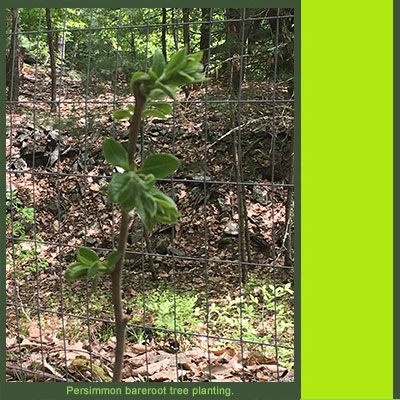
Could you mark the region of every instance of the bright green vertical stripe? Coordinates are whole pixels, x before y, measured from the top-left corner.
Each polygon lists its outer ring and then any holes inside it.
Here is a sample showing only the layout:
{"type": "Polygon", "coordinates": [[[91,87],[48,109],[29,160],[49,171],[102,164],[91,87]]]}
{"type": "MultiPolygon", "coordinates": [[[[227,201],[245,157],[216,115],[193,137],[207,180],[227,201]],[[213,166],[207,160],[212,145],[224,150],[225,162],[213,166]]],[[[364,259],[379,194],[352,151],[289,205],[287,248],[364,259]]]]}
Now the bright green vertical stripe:
{"type": "Polygon", "coordinates": [[[392,0],[370,1],[346,1],[324,2],[303,0],[301,15],[301,107],[302,169],[301,173],[302,285],[302,399],[391,399],[393,386],[392,283],[392,219],[392,85],[392,0]]]}

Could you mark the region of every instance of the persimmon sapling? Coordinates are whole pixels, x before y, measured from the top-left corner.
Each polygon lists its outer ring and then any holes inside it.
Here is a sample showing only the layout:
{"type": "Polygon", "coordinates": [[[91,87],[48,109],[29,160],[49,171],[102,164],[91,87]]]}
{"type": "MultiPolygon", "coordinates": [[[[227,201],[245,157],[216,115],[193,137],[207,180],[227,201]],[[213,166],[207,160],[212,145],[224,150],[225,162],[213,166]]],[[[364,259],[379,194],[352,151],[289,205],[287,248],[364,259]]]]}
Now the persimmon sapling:
{"type": "Polygon", "coordinates": [[[149,72],[135,72],[131,78],[130,86],[135,98],[135,105],[128,104],[127,109],[114,111],[114,119],[129,119],[131,124],[129,129],[128,152],[119,142],[112,138],[106,138],[103,142],[103,153],[106,160],[115,167],[119,167],[123,172],[115,172],[107,188],[110,201],[119,204],[122,210],[117,250],[110,253],[103,263],[94,250],[84,247],[77,250],[77,261],[67,267],[65,274],[67,280],[92,279],[92,290],[95,291],[100,277],[104,275],[112,275],[112,298],[114,309],[116,332],[116,343],[113,382],[121,382],[125,344],[126,325],[129,319],[123,312],[123,305],[121,291],[122,274],[129,228],[133,220],[132,211],[136,211],[147,230],[152,230],[158,222],[168,224],[175,223],[180,215],[175,202],[168,196],[155,187],[156,180],[168,176],[177,170],[180,160],[171,154],[161,153],[152,154],[145,158],[139,169],[135,162],[136,144],[142,118],[150,116],[164,119],[172,110],[172,104],[163,100],[168,96],[176,102],[178,89],[187,84],[202,82],[208,80],[203,76],[202,52],[188,55],[185,48],[174,54],[167,64],[160,49],[152,55],[152,66],[149,72]]]}

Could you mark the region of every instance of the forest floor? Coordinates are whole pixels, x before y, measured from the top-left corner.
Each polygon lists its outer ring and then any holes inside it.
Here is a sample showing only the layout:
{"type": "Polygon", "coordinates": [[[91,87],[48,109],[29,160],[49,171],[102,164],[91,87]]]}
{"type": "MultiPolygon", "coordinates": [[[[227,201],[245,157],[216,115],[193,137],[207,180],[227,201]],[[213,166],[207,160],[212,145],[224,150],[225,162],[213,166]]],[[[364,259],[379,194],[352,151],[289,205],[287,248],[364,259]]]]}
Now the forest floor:
{"type": "MultiPolygon", "coordinates": [[[[244,84],[241,104],[222,102],[233,98],[221,84],[210,83],[207,88],[194,88],[187,99],[182,95],[170,119],[146,121],[137,161],[151,152],[173,152],[181,161],[181,166],[173,178],[160,181],[159,186],[176,200],[181,216],[175,227],[158,225],[150,235],[150,245],[146,246],[140,221],[135,221],[131,230],[123,282],[125,305],[131,318],[128,333],[124,381],[261,381],[293,379],[294,295],[293,266],[285,266],[284,237],[288,235],[285,210],[288,187],[278,185],[288,183],[289,139],[293,124],[293,107],[289,102],[265,103],[252,100],[289,99],[288,87],[278,86],[275,93],[272,85],[264,82],[244,84]],[[242,283],[239,259],[237,226],[238,222],[236,165],[232,149],[232,138],[240,139],[243,157],[243,181],[251,183],[245,186],[251,254],[247,281],[242,283]],[[153,277],[148,265],[152,260],[157,276],[153,277]],[[240,119],[241,130],[232,131],[240,119]],[[279,132],[273,141],[271,134],[279,132]]],[[[8,109],[7,167],[7,380],[39,380],[108,381],[112,374],[113,350],[115,342],[110,280],[105,278],[94,295],[86,281],[68,282],[62,278],[67,265],[75,259],[76,250],[81,246],[92,247],[104,256],[115,247],[121,210],[109,202],[105,190],[112,171],[102,158],[101,145],[104,137],[111,135],[122,141],[126,140],[127,122],[115,122],[111,117],[115,101],[125,103],[132,100],[121,81],[121,94],[116,96],[111,85],[95,83],[88,87],[72,73],[66,75],[60,92],[62,100],[55,113],[44,100],[50,98],[50,81],[46,69],[39,68],[36,78],[33,69],[25,67],[19,105],[8,109]]]]}

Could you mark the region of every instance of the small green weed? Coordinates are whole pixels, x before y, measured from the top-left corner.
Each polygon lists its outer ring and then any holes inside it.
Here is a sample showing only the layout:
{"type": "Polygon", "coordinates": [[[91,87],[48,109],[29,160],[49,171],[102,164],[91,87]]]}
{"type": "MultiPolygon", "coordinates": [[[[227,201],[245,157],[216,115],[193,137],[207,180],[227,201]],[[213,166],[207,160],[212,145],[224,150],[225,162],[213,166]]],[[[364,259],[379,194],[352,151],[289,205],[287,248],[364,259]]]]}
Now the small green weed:
{"type": "MultiPolygon", "coordinates": [[[[31,207],[24,207],[22,201],[17,196],[16,192],[6,194],[7,205],[12,204],[13,215],[13,219],[11,222],[11,213],[6,214],[6,230],[12,233],[14,237],[22,239],[30,239],[32,236],[32,228],[35,222],[34,213],[34,209],[31,207]]],[[[22,275],[34,273],[38,270],[46,268],[48,265],[47,261],[39,255],[40,253],[41,244],[21,241],[14,245],[14,260],[16,267],[17,275],[22,275]]],[[[7,257],[7,264],[12,264],[12,260],[7,257]]],[[[40,241],[41,239],[40,235],[36,235],[36,239],[40,241]]]]}
{"type": "Polygon", "coordinates": [[[7,213],[6,218],[6,229],[13,232],[14,237],[26,238],[30,227],[34,224],[34,209],[30,207],[24,207],[22,201],[17,197],[16,192],[6,193],[6,203],[8,207],[12,203],[13,217],[13,221],[11,221],[11,213],[7,213]]]}
{"type": "MultiPolygon", "coordinates": [[[[275,328],[275,317],[276,319],[276,328],[279,344],[293,346],[293,331],[294,325],[293,312],[291,304],[291,298],[293,294],[290,283],[275,288],[266,279],[260,284],[255,276],[251,276],[244,289],[242,296],[232,297],[228,295],[225,299],[211,303],[209,309],[211,334],[239,339],[242,337],[244,340],[265,343],[274,344],[275,328]]],[[[293,354],[292,350],[280,349],[280,364],[290,368],[292,362],[293,354]]],[[[265,352],[272,356],[275,351],[274,347],[271,347],[271,352],[265,352]]]]}
{"type": "MultiPolygon", "coordinates": [[[[155,327],[171,330],[185,331],[185,332],[195,330],[201,315],[200,307],[197,307],[198,297],[196,294],[188,292],[184,293],[175,293],[169,288],[158,288],[145,296],[146,312],[151,314],[155,327]]],[[[140,294],[137,298],[137,308],[143,309],[143,298],[140,294]]],[[[163,331],[158,334],[164,336],[163,331]]]]}

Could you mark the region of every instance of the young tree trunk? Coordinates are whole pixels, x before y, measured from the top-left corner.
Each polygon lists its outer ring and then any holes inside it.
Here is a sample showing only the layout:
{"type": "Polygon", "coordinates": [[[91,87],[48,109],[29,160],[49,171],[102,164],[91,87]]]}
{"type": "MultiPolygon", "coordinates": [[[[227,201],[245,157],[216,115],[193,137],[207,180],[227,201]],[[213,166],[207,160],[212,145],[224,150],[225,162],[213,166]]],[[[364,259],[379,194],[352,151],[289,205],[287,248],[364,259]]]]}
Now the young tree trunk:
{"type": "Polygon", "coordinates": [[[54,46],[53,37],[51,17],[51,13],[50,8],[46,8],[46,13],[47,31],[48,29],[47,35],[47,39],[49,50],[50,59],[51,73],[51,98],[52,102],[51,107],[51,111],[54,112],[56,111],[56,102],[55,104],[56,98],[56,66],[54,46]]]}
{"type": "Polygon", "coordinates": [[[18,101],[19,93],[19,81],[20,83],[19,74],[20,74],[19,67],[19,62],[20,56],[19,52],[18,37],[19,23],[18,19],[19,15],[18,8],[11,8],[12,16],[12,32],[11,39],[10,48],[6,62],[6,85],[8,89],[8,99],[12,101],[18,101]]]}
{"type": "Polygon", "coordinates": [[[183,29],[183,33],[184,43],[186,47],[188,53],[190,53],[191,52],[190,43],[189,16],[190,9],[188,8],[183,8],[183,23],[184,21],[183,29]]]}
{"type": "Polygon", "coordinates": [[[167,15],[166,8],[162,8],[162,29],[161,34],[162,48],[162,52],[166,61],[167,61],[167,54],[166,41],[166,37],[167,25],[166,27],[167,19],[167,15]]]}
{"type": "MultiPolygon", "coordinates": [[[[123,360],[125,348],[125,344],[126,326],[130,317],[125,316],[123,312],[123,306],[121,288],[122,290],[122,269],[124,261],[129,228],[133,219],[130,214],[123,211],[120,226],[120,230],[117,249],[121,256],[112,273],[112,296],[114,309],[116,330],[116,339],[115,358],[113,376],[113,382],[120,382],[122,377],[123,360]]],[[[143,80],[138,79],[134,83],[134,93],[136,104],[132,123],[129,130],[128,151],[129,162],[133,162],[136,149],[136,144],[140,126],[142,113],[146,99],[139,88],[143,80]]]]}

